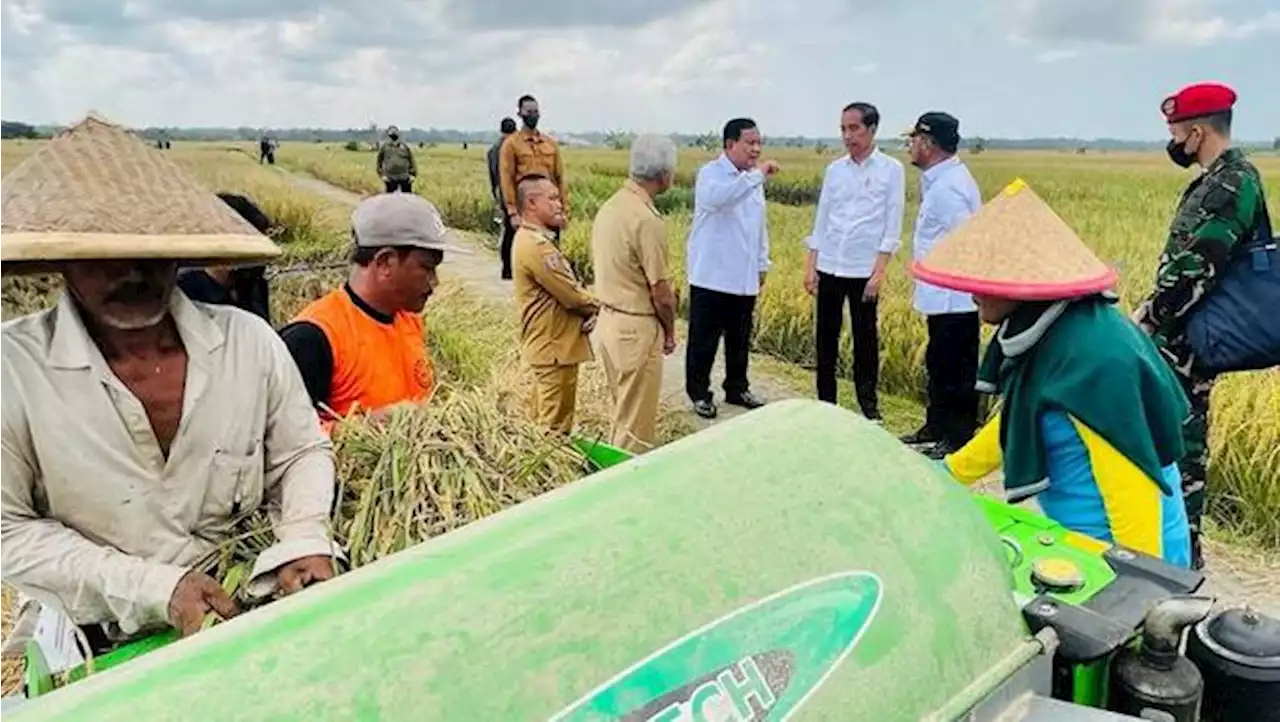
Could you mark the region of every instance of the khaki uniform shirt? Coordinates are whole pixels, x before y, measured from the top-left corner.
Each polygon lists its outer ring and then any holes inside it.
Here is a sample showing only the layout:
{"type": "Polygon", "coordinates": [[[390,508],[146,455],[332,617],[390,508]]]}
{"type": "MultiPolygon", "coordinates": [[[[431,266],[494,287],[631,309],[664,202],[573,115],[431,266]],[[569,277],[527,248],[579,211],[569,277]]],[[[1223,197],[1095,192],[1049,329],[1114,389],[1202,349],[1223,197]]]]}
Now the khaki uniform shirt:
{"type": "Polygon", "coordinates": [[[525,128],[508,136],[503,143],[499,156],[499,174],[502,198],[510,215],[516,215],[516,189],[520,179],[532,174],[543,174],[552,179],[558,187],[565,212],[569,211],[569,198],[562,157],[555,141],[545,134],[525,128]]]}
{"type": "Polygon", "coordinates": [[[521,318],[522,359],[531,366],[576,364],[592,359],[588,335],[581,330],[582,321],[598,312],[599,304],[582,286],[549,231],[525,224],[518,229],[513,242],[514,291],[521,318]]]}
{"type": "Polygon", "coordinates": [[[594,290],[603,306],[631,315],[657,316],[651,298],[651,286],[663,280],[670,280],[667,259],[667,243],[665,223],[645,191],[629,179],[623,187],[601,206],[594,220],[591,243],[594,275],[594,290]]]}
{"type": "Polygon", "coordinates": [[[283,342],[263,320],[235,308],[195,303],[175,289],[170,309],[189,356],[181,421],[166,460],[142,404],[113,373],[66,293],[54,308],[3,324],[2,346],[2,543],[5,579],[39,601],[61,609],[77,624],[107,623],[128,635],[167,625],[168,604],[176,584],[192,565],[230,536],[234,519],[265,504],[280,510],[272,514],[277,543],[261,554],[252,572],[251,594],[274,592],[276,568],[308,555],[337,555],[326,527],[335,490],[332,445],[322,432],[299,373],[283,342]]]}

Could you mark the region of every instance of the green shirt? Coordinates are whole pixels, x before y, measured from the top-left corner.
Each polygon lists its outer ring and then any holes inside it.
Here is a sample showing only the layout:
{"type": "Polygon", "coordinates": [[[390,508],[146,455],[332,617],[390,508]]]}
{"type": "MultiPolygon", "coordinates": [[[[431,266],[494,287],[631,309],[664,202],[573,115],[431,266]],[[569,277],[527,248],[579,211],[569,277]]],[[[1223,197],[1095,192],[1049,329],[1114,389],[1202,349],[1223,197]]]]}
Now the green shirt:
{"type": "Polygon", "coordinates": [[[1000,437],[1004,460],[1005,487],[1011,490],[1040,482],[1048,474],[1039,422],[1044,411],[1063,411],[1093,430],[1167,492],[1161,470],[1183,456],[1182,422],[1189,414],[1189,403],[1178,382],[1148,337],[1114,307],[1114,298],[1099,295],[1071,302],[1024,303],[1001,325],[994,340],[989,344],[979,374],[979,386],[998,392],[1002,400],[1000,437]]]}
{"type": "Polygon", "coordinates": [[[385,142],[379,149],[377,159],[378,168],[380,176],[392,180],[405,180],[416,175],[416,164],[411,149],[400,140],[385,142]]]}

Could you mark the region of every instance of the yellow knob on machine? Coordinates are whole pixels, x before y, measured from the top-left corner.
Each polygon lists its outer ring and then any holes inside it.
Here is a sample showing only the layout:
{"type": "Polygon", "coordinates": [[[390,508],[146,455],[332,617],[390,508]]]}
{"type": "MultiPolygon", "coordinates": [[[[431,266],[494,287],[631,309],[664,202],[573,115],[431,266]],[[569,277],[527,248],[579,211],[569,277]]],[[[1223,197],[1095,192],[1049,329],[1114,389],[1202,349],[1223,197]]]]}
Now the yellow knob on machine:
{"type": "Polygon", "coordinates": [[[1064,592],[1074,591],[1084,586],[1085,581],[1083,573],[1076,564],[1066,559],[1049,557],[1038,559],[1033,562],[1031,570],[1031,578],[1036,585],[1051,591],[1064,592]]]}

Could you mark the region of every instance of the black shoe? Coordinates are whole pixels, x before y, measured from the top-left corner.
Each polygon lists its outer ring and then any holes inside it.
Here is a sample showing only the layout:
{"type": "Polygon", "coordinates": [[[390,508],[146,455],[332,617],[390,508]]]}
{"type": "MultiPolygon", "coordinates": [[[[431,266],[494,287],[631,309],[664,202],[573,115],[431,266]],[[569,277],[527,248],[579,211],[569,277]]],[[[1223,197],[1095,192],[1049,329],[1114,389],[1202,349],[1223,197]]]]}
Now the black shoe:
{"type": "Polygon", "coordinates": [[[696,414],[705,419],[715,419],[718,415],[718,408],[712,399],[693,401],[693,408],[696,414]]]}
{"type": "Polygon", "coordinates": [[[900,437],[900,441],[905,444],[915,446],[931,444],[935,444],[941,440],[940,435],[933,429],[926,425],[914,432],[910,434],[900,437]]]}
{"type": "Polygon", "coordinates": [[[948,441],[939,441],[925,449],[922,453],[929,458],[933,460],[943,460],[946,456],[959,450],[962,447],[948,441]]]}
{"type": "Polygon", "coordinates": [[[739,394],[727,395],[724,402],[748,409],[754,409],[765,405],[765,402],[749,391],[739,394]]]}
{"type": "Polygon", "coordinates": [[[883,417],[877,408],[872,408],[870,409],[864,409],[863,414],[866,419],[874,423],[881,424],[883,421],[883,417]]]}

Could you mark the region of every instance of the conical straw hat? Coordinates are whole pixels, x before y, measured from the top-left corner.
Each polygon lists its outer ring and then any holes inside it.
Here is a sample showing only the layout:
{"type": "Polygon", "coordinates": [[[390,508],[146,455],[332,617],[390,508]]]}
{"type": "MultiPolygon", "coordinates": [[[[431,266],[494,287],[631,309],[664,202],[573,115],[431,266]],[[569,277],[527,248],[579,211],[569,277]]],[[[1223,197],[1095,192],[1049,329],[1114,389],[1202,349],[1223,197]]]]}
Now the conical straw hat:
{"type": "Polygon", "coordinates": [[[281,249],[162,152],[152,148],[118,126],[91,115],[51,141],[4,177],[2,185],[0,257],[5,274],[51,271],[59,261],[113,259],[170,259],[197,265],[259,261],[281,255],[281,249]]]}
{"type": "Polygon", "coordinates": [[[1117,279],[1116,271],[1104,263],[1084,244],[1073,230],[1019,178],[935,245],[927,255],[911,266],[913,274],[918,280],[949,289],[1016,300],[1056,300],[1080,297],[1110,289],[1117,279]]]}

